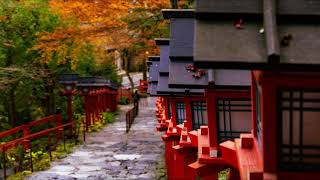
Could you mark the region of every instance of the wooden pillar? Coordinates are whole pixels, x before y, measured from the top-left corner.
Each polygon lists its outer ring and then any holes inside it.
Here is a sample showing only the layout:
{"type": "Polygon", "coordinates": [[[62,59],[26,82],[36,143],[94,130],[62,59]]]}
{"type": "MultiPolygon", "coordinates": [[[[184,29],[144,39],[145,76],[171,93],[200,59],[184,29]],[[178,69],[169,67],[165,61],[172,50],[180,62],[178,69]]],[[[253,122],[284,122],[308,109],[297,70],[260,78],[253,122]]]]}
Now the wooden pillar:
{"type": "Polygon", "coordinates": [[[163,103],[164,109],[165,119],[168,119],[168,102],[167,101],[168,97],[164,97],[164,99],[163,103]]]}
{"type": "Polygon", "coordinates": [[[171,103],[172,115],[172,120],[173,126],[176,126],[177,125],[176,118],[177,118],[176,111],[176,101],[175,100],[177,99],[173,99],[169,102],[171,103]]]}
{"type": "Polygon", "coordinates": [[[72,94],[70,93],[71,94],[67,94],[67,108],[68,122],[71,122],[73,118],[72,103],[72,94]]]}
{"type": "Polygon", "coordinates": [[[277,163],[276,154],[276,142],[277,132],[275,127],[277,127],[276,124],[277,115],[276,114],[276,109],[277,103],[276,96],[277,98],[276,86],[273,82],[271,78],[263,78],[261,82],[261,90],[262,88],[261,97],[261,106],[262,140],[262,150],[261,150],[263,155],[262,160],[265,172],[276,172],[276,161],[277,163]]]}
{"type": "Polygon", "coordinates": [[[86,131],[88,131],[88,129],[90,122],[90,110],[89,97],[90,96],[86,95],[84,97],[85,104],[84,102],[85,106],[85,118],[86,116],[85,125],[86,131]]]}
{"type": "Polygon", "coordinates": [[[207,112],[209,137],[209,143],[210,147],[216,147],[218,146],[217,137],[217,122],[216,109],[217,111],[216,103],[216,99],[214,90],[209,89],[205,89],[205,97],[207,105],[207,112]]]}
{"type": "Polygon", "coordinates": [[[256,106],[256,90],[257,86],[255,77],[253,72],[251,72],[251,88],[250,86],[251,92],[251,112],[252,116],[251,114],[252,122],[252,130],[254,137],[257,137],[257,132],[256,125],[257,127],[256,120],[257,122],[256,106]]]}
{"type": "Polygon", "coordinates": [[[186,96],[185,98],[184,96],[184,100],[186,109],[185,108],[186,115],[187,127],[188,131],[191,131],[192,129],[192,114],[191,103],[190,98],[186,96]]]}

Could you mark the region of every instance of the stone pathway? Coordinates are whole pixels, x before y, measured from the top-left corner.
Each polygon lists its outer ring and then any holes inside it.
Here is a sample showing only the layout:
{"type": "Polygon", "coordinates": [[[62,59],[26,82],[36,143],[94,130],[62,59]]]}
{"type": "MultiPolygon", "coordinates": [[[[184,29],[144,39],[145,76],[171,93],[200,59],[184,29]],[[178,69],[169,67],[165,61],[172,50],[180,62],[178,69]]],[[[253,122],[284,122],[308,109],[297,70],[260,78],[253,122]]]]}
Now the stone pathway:
{"type": "Polygon", "coordinates": [[[26,179],[29,180],[64,179],[65,180],[77,179],[81,180],[98,179],[165,179],[164,158],[164,148],[159,133],[155,131],[156,122],[154,117],[155,103],[155,98],[142,98],[140,102],[140,112],[128,134],[125,133],[125,112],[131,107],[127,106],[120,106],[121,112],[117,118],[116,122],[107,126],[99,132],[88,135],[87,140],[84,144],[79,146],[67,157],[53,162],[50,170],[35,173],[26,179]]]}

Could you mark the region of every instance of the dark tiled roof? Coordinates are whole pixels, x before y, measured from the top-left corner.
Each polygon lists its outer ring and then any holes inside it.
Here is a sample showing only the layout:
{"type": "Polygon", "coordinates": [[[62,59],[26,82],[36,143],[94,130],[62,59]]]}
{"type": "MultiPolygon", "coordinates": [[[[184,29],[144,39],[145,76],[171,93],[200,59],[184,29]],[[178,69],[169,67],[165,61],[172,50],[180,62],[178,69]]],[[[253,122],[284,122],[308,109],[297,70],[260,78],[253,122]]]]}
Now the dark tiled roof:
{"type": "Polygon", "coordinates": [[[320,17],[320,1],[310,0],[297,0],[267,1],[262,5],[262,1],[248,0],[238,1],[232,0],[228,1],[218,0],[204,0],[198,2],[197,14],[205,13],[210,18],[197,17],[195,36],[194,61],[196,66],[200,67],[209,68],[255,69],[298,70],[320,70],[320,40],[320,27],[317,22],[320,17]],[[243,21],[241,29],[235,27],[234,21],[243,21]]]}
{"type": "Polygon", "coordinates": [[[169,73],[169,45],[160,45],[160,60],[159,73],[164,74],[162,73],[167,74],[169,73]]]}
{"type": "Polygon", "coordinates": [[[168,87],[169,77],[168,75],[160,75],[159,78],[157,90],[158,95],[159,94],[172,94],[170,95],[179,94],[191,94],[189,95],[198,94],[203,94],[204,92],[204,90],[202,89],[194,89],[176,88],[170,88],[168,87]]]}
{"type": "Polygon", "coordinates": [[[212,75],[214,80],[214,84],[215,86],[224,87],[235,87],[233,88],[240,87],[249,87],[251,84],[251,75],[249,70],[230,70],[220,69],[218,70],[214,70],[208,71],[208,74],[211,73],[210,77],[212,75]]]}
{"type": "Polygon", "coordinates": [[[226,70],[222,69],[216,70],[205,70],[206,74],[201,78],[197,79],[192,76],[195,73],[191,72],[188,72],[185,67],[189,64],[192,64],[192,61],[171,61],[170,64],[169,83],[169,87],[174,88],[180,88],[201,89],[206,87],[209,85],[215,85],[216,88],[249,88],[251,81],[250,83],[251,78],[249,70],[226,70]]]}
{"type": "Polygon", "coordinates": [[[149,82],[156,82],[158,81],[159,71],[159,63],[161,62],[157,61],[155,61],[151,64],[153,65],[150,65],[149,76],[149,82]]]}
{"type": "Polygon", "coordinates": [[[192,60],[185,60],[173,61],[171,60],[169,64],[169,87],[176,88],[187,88],[185,87],[192,88],[203,88],[203,87],[208,85],[208,74],[205,75],[198,79],[194,78],[193,75],[194,74],[193,72],[189,72],[186,70],[186,66],[190,64],[194,64],[192,60]]]}
{"type": "Polygon", "coordinates": [[[170,58],[182,58],[182,59],[186,57],[189,58],[193,56],[193,52],[194,32],[194,28],[195,20],[192,18],[180,18],[176,19],[171,19],[170,34],[171,39],[170,44],[170,58]]]}
{"type": "Polygon", "coordinates": [[[169,88],[168,85],[168,75],[160,75],[158,81],[157,92],[158,94],[165,93],[165,94],[170,93],[174,94],[175,93],[184,93],[184,89],[179,89],[169,88]]]}
{"type": "Polygon", "coordinates": [[[262,23],[245,23],[245,28],[240,30],[235,28],[232,23],[232,21],[228,22],[220,21],[221,22],[215,21],[197,20],[196,22],[194,56],[194,62],[202,62],[202,67],[208,67],[206,62],[210,62],[221,61],[219,62],[229,61],[235,63],[245,62],[256,63],[263,63],[266,58],[266,49],[264,41],[264,35],[259,33],[260,28],[263,27],[262,23]]]}
{"type": "MultiPolygon", "coordinates": [[[[232,14],[236,15],[241,14],[263,14],[263,1],[261,0],[222,0],[198,0],[196,6],[196,14],[201,13],[213,13],[232,14]]],[[[276,6],[277,6],[276,10],[278,15],[320,15],[320,0],[278,0],[276,6]]]]}
{"type": "Polygon", "coordinates": [[[157,83],[155,82],[151,82],[150,84],[149,82],[148,88],[148,92],[150,96],[158,96],[157,91],[157,83]]]}
{"type": "Polygon", "coordinates": [[[195,9],[197,16],[201,13],[215,13],[215,14],[228,12],[237,13],[241,13],[258,14],[262,9],[262,1],[258,0],[240,0],[242,1],[236,0],[227,0],[229,1],[221,0],[199,0],[197,1],[196,2],[196,9],[195,9]]]}
{"type": "Polygon", "coordinates": [[[162,12],[163,16],[165,19],[178,18],[194,18],[194,9],[163,9],[162,12]]]}
{"type": "Polygon", "coordinates": [[[160,56],[149,56],[148,59],[148,61],[152,61],[150,62],[156,61],[160,61],[160,56]]]}
{"type": "Polygon", "coordinates": [[[170,39],[168,38],[156,38],[155,41],[156,45],[160,46],[161,45],[169,45],[170,43],[170,39]]]}

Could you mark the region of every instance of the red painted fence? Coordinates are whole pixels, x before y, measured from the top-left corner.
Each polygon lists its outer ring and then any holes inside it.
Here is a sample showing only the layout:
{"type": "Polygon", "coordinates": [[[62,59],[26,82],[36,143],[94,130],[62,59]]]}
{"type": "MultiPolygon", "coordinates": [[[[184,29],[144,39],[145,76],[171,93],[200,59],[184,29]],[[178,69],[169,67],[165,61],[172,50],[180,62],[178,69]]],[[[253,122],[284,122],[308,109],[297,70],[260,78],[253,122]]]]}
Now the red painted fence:
{"type": "Polygon", "coordinates": [[[130,129],[133,122],[134,122],[135,118],[138,114],[139,110],[139,102],[135,103],[134,102],[134,107],[127,112],[126,115],[126,132],[128,133],[130,129]]]}
{"type": "MultiPolygon", "coordinates": [[[[29,159],[31,172],[33,170],[32,153],[32,148],[31,141],[37,139],[47,136],[48,138],[48,149],[50,157],[50,160],[52,160],[52,153],[51,155],[52,148],[55,148],[58,143],[62,140],[65,148],[65,131],[69,131],[69,136],[74,138],[76,144],[77,138],[77,134],[75,128],[75,121],[70,122],[66,124],[62,124],[62,119],[61,114],[57,115],[54,115],[38,120],[33,121],[27,124],[19,126],[9,130],[0,133],[0,138],[5,138],[10,136],[14,136],[18,135],[18,133],[22,132],[22,136],[10,141],[0,144],[0,152],[2,153],[2,157],[1,162],[3,170],[3,176],[6,180],[7,172],[7,165],[6,152],[11,149],[19,146],[23,147],[23,151],[30,153],[29,159]],[[47,124],[48,128],[41,130],[38,132],[32,132],[32,128],[40,125],[44,125],[47,124]],[[54,123],[53,128],[48,126],[54,123]],[[52,138],[54,141],[54,143],[51,142],[52,138]]],[[[84,137],[85,139],[85,132],[84,137]]],[[[18,168],[21,169],[21,167],[18,168]]]]}
{"type": "Polygon", "coordinates": [[[130,90],[131,89],[126,89],[122,88],[118,90],[118,101],[120,101],[121,97],[123,97],[127,98],[127,99],[130,103],[132,99],[132,96],[130,90]]]}

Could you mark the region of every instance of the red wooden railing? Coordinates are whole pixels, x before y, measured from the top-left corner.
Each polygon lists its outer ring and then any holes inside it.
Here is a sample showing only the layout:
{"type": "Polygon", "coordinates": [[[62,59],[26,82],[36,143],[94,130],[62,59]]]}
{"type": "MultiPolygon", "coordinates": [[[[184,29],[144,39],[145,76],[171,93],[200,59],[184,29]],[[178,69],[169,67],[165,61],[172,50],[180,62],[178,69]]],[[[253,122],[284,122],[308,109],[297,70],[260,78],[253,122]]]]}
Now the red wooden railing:
{"type": "MultiPolygon", "coordinates": [[[[6,169],[7,171],[7,165],[6,152],[11,149],[16,147],[21,146],[25,152],[29,151],[30,155],[30,168],[33,172],[32,151],[32,146],[31,144],[32,140],[38,139],[42,137],[48,136],[48,149],[50,157],[50,160],[52,160],[52,153],[51,155],[52,148],[55,148],[61,139],[64,144],[64,150],[65,148],[65,131],[70,131],[69,137],[73,137],[76,144],[77,140],[77,133],[75,133],[75,121],[70,122],[62,125],[62,119],[61,114],[58,115],[54,115],[38,120],[33,121],[27,124],[19,126],[9,130],[0,133],[0,138],[5,138],[11,136],[16,135],[20,132],[24,132],[23,133],[22,137],[0,144],[0,151],[2,155],[1,163],[3,168],[3,176],[5,180],[7,175],[6,169]],[[38,132],[31,132],[31,128],[39,125],[43,125],[48,124],[49,127],[49,123],[55,123],[55,127],[45,129],[38,132]],[[54,135],[54,143],[51,143],[52,138],[51,135],[54,135]]],[[[85,139],[85,131],[84,133],[84,141],[85,139]]],[[[18,168],[21,169],[21,167],[18,168]]]]}
{"type": "Polygon", "coordinates": [[[134,122],[135,118],[138,114],[139,110],[139,102],[135,103],[134,102],[134,107],[127,112],[126,113],[126,132],[128,133],[130,129],[133,122],[134,122]]]}
{"type": "Polygon", "coordinates": [[[130,103],[132,99],[132,96],[130,90],[131,89],[124,89],[122,88],[118,90],[118,101],[122,98],[120,97],[124,97],[127,98],[127,99],[130,103]]]}
{"type": "MultiPolygon", "coordinates": [[[[18,134],[19,132],[23,132],[23,137],[30,135],[30,132],[31,128],[36,126],[45,124],[54,123],[57,125],[55,126],[60,126],[61,124],[62,119],[61,115],[52,115],[39,120],[33,121],[29,123],[24,125],[18,126],[14,128],[0,133],[0,138],[4,138],[10,136],[18,134]]],[[[4,145],[0,145],[0,147],[2,146],[4,145]]]]}

